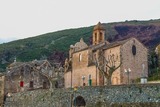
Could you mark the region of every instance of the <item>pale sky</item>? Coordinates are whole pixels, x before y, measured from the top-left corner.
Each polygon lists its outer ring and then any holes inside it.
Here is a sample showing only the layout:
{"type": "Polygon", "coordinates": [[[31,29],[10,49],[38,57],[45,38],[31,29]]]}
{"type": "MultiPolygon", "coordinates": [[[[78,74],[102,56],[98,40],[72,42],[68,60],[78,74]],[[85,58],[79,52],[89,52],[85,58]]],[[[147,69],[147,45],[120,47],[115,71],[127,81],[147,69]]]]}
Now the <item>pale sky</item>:
{"type": "Polygon", "coordinates": [[[0,0],[0,42],[4,42],[12,40],[25,38],[35,36],[42,34],[66,29],[73,28],[85,27],[97,24],[99,21],[103,23],[116,22],[128,20],[142,20],[159,19],[160,17],[160,0],[0,0]]]}

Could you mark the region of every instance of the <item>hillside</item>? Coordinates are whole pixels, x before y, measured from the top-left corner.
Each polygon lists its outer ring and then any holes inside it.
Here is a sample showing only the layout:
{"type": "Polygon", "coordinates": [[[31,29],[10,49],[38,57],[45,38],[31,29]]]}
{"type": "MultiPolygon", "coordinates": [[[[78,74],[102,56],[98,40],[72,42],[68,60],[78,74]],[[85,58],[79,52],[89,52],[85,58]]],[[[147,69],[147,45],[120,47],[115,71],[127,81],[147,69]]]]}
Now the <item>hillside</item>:
{"type": "MultiPolygon", "coordinates": [[[[91,27],[78,28],[74,29],[70,29],[49,33],[30,38],[24,39],[2,44],[0,44],[0,71],[3,71],[7,65],[8,65],[13,61],[16,56],[18,62],[19,61],[23,61],[21,62],[37,59],[46,59],[46,58],[52,61],[61,62],[63,62],[66,56],[67,58],[68,54],[68,50],[70,45],[75,43],[81,39],[79,38],[84,38],[84,41],[88,43],[89,44],[91,44],[91,38],[93,27],[94,26],[89,26],[91,27]]],[[[133,20],[135,21],[130,21],[111,23],[103,23],[106,29],[106,39],[110,41],[111,42],[124,39],[131,37],[135,37],[137,38],[145,45],[149,48],[153,48],[158,45],[159,42],[160,44],[160,18],[159,20],[139,21],[133,20]]]]}

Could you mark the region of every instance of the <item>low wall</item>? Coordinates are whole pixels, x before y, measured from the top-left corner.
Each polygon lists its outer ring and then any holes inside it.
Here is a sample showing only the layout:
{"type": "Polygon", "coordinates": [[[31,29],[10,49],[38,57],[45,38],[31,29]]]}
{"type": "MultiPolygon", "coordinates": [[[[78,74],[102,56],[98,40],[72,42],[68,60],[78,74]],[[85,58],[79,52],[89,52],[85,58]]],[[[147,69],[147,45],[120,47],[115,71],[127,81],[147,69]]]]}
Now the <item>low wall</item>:
{"type": "Polygon", "coordinates": [[[118,107],[116,106],[123,107],[129,107],[127,106],[132,105],[135,107],[160,107],[160,84],[143,84],[145,85],[138,84],[134,84],[136,85],[116,86],[107,86],[97,87],[99,86],[93,87],[82,87],[78,88],[75,92],[73,89],[55,89],[51,91],[49,90],[37,90],[12,94],[12,96],[7,98],[5,103],[5,107],[7,107],[11,105],[17,107],[71,107],[71,106],[75,101],[74,99],[79,96],[83,97],[86,104],[86,106],[84,107],[118,107]]]}

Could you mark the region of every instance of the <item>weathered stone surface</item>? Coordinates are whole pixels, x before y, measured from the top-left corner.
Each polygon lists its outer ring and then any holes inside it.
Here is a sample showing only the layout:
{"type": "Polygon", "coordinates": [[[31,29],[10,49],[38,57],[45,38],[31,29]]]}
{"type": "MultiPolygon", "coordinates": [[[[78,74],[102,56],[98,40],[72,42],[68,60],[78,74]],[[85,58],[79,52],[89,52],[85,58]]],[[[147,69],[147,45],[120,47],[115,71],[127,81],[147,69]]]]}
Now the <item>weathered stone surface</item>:
{"type": "Polygon", "coordinates": [[[17,107],[66,107],[71,107],[71,100],[73,105],[73,103],[75,98],[79,96],[83,97],[86,103],[86,107],[118,107],[116,106],[125,107],[129,107],[127,106],[132,105],[135,107],[159,107],[160,105],[160,84],[135,84],[133,85],[119,86],[115,86],[89,87],[79,87],[76,92],[72,89],[56,89],[52,91],[46,90],[41,90],[29,91],[20,93],[16,93],[12,94],[12,97],[8,98],[7,99],[5,103],[5,107],[7,107],[11,105],[17,107]],[[73,93],[73,99],[70,98],[73,93]]]}

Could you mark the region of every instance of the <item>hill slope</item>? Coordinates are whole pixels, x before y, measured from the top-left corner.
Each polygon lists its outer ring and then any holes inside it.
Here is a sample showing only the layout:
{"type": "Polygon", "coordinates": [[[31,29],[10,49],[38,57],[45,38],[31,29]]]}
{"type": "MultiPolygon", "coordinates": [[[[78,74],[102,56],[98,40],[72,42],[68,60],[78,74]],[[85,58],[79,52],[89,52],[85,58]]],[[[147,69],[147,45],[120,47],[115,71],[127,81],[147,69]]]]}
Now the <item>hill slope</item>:
{"type": "MultiPolygon", "coordinates": [[[[58,62],[63,62],[68,53],[69,45],[74,44],[78,41],[83,37],[85,41],[89,44],[91,44],[91,38],[93,27],[94,26],[90,26],[90,27],[79,28],[75,29],[71,29],[60,31],[45,34],[30,38],[15,41],[7,43],[1,44],[0,45],[0,71],[4,70],[6,66],[12,62],[16,56],[18,62],[19,61],[28,61],[36,59],[44,59],[48,58],[50,60],[58,62]]],[[[103,25],[105,26],[106,30],[106,39],[107,39],[111,42],[124,39],[131,37],[135,37],[139,39],[145,45],[150,48],[154,47],[160,43],[160,20],[140,21],[135,21],[137,20],[133,21],[129,21],[114,23],[104,23],[103,25]]]]}

